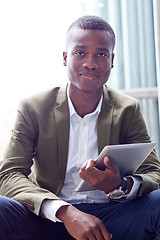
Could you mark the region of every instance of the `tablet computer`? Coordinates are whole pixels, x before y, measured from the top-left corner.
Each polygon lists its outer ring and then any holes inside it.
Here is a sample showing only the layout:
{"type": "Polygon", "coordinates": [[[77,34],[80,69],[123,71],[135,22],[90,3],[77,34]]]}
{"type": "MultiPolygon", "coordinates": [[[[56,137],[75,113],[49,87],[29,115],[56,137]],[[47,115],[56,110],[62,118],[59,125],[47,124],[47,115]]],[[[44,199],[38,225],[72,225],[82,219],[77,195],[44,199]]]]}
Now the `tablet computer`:
{"type": "MultiPolygon", "coordinates": [[[[138,168],[156,145],[156,143],[152,142],[150,143],[138,143],[130,144],[110,145],[104,147],[104,148],[99,155],[96,160],[95,165],[98,169],[104,170],[105,168],[104,162],[103,160],[105,156],[108,156],[110,160],[114,162],[118,166],[120,174],[124,176],[132,175],[138,168]]],[[[77,187],[75,191],[84,191],[95,190],[95,188],[93,188],[87,184],[83,179],[77,187]]]]}

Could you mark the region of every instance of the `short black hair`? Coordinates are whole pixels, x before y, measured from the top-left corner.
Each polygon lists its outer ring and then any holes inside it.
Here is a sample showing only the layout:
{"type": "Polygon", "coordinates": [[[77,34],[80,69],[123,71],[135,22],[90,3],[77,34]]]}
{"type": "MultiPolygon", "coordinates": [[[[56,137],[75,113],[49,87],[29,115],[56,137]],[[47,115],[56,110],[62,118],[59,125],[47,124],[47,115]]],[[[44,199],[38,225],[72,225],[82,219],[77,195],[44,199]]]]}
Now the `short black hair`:
{"type": "Polygon", "coordinates": [[[84,30],[88,29],[97,30],[107,31],[108,32],[112,35],[113,39],[113,49],[115,45],[115,34],[111,26],[103,19],[97,16],[93,16],[87,15],[79,18],[71,24],[69,28],[68,27],[67,35],[72,29],[77,28],[84,29],[84,30]]]}

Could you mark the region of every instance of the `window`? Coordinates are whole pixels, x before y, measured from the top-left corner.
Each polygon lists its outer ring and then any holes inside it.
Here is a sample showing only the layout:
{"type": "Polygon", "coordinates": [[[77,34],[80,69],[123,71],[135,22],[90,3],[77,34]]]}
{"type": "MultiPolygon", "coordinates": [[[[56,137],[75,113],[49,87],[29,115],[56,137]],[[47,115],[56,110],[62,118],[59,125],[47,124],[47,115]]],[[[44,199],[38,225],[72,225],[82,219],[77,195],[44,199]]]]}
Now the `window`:
{"type": "MultiPolygon", "coordinates": [[[[119,89],[127,94],[137,98],[140,102],[141,107],[152,141],[157,142],[157,151],[160,156],[160,134],[158,102],[158,86],[157,73],[158,69],[156,67],[156,57],[155,39],[154,16],[153,0],[144,1],[146,0],[111,0],[96,0],[92,1],[92,8],[90,0],[84,0],[81,4],[83,15],[87,14],[91,14],[97,15],[105,19],[114,29],[116,36],[115,59],[115,66],[113,69],[108,85],[116,89],[119,89]]],[[[159,13],[157,7],[156,5],[157,13],[159,13]]]]}

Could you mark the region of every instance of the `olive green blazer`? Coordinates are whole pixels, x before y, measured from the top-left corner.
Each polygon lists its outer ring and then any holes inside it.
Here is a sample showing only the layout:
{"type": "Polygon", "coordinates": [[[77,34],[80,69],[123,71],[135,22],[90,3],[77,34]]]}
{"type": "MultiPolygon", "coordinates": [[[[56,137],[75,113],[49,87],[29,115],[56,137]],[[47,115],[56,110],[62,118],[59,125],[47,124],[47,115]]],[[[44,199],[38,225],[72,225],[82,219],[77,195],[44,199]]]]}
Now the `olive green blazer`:
{"type": "MultiPolygon", "coordinates": [[[[36,214],[40,214],[41,206],[44,199],[58,199],[57,195],[59,194],[64,183],[68,153],[69,131],[69,111],[66,92],[66,87],[58,87],[51,90],[33,96],[22,101],[17,111],[17,116],[11,139],[6,151],[0,167],[0,184],[1,194],[19,201],[36,214]]],[[[138,101],[130,97],[108,87],[104,85],[104,95],[101,112],[100,112],[97,123],[98,147],[99,153],[105,145],[114,144],[121,144],[141,142],[148,142],[150,141],[143,118],[141,114],[138,101]]],[[[137,171],[134,175],[141,177],[143,181],[138,194],[140,196],[145,193],[159,188],[160,178],[160,164],[154,150],[137,171]]]]}

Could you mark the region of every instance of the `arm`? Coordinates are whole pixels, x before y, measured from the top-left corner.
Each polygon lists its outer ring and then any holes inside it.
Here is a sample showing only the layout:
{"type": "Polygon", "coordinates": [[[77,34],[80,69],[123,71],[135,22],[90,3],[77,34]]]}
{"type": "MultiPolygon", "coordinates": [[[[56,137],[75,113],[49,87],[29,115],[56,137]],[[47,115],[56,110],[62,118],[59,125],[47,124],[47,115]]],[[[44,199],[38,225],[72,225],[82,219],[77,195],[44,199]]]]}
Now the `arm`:
{"type": "MultiPolygon", "coordinates": [[[[17,118],[15,124],[10,142],[3,159],[1,163],[0,174],[0,181],[1,193],[6,196],[14,199],[19,201],[23,204],[25,201],[33,206],[33,213],[40,214],[41,205],[44,199],[57,199],[57,196],[42,186],[40,186],[40,182],[43,180],[43,171],[43,165],[41,168],[41,162],[38,157],[36,152],[38,144],[39,130],[40,123],[34,109],[31,110],[31,105],[27,105],[25,102],[21,104],[17,113],[17,118]],[[36,183],[35,175],[30,175],[32,166],[39,161],[40,166],[36,168],[38,175],[39,184],[36,183]],[[32,177],[32,181],[29,179],[32,177]]],[[[43,151],[43,147],[41,144],[39,148],[43,151]]],[[[45,138],[44,140],[44,149],[45,147],[45,138]]],[[[43,152],[45,153],[48,149],[43,152]]],[[[48,177],[50,177],[48,172],[48,177]]],[[[54,187],[54,180],[53,185],[54,187]]],[[[47,159],[47,153],[46,156],[47,159]]]]}
{"type": "Polygon", "coordinates": [[[79,240],[95,239],[102,240],[109,240],[113,237],[112,236],[107,230],[103,223],[96,217],[92,215],[79,211],[78,209],[73,206],[69,205],[71,206],[64,206],[60,208],[57,212],[56,216],[63,222],[67,230],[70,234],[72,236],[76,239],[79,240]]]}
{"type": "MultiPolygon", "coordinates": [[[[149,136],[148,135],[147,128],[140,110],[139,104],[137,101],[132,111],[127,112],[124,116],[123,121],[121,128],[121,139],[122,143],[131,143],[146,142],[150,142],[151,140],[149,136]]],[[[156,150],[153,150],[133,175],[133,177],[137,177],[141,178],[142,182],[138,192],[138,196],[142,196],[144,194],[148,192],[150,192],[159,188],[160,180],[160,162],[155,151],[156,150]]]]}
{"type": "MultiPolygon", "coordinates": [[[[109,133],[110,124],[106,127],[101,128],[105,121],[108,125],[108,118],[107,116],[112,114],[112,111],[104,115],[104,111],[102,112],[103,114],[98,123],[98,130],[99,136],[105,137],[104,132],[108,132],[110,137],[109,141],[104,142],[104,144],[125,144],[143,142],[150,142],[150,138],[148,135],[145,123],[141,114],[139,105],[137,101],[131,99],[131,104],[128,104],[128,100],[127,98],[120,109],[119,104],[117,109],[116,105],[114,111],[115,116],[112,116],[112,127],[109,133]],[[99,133],[101,130],[101,135],[99,133]],[[125,108],[125,104],[127,105],[125,108]]],[[[133,175],[133,177],[142,180],[138,193],[138,196],[142,196],[146,192],[153,191],[159,187],[160,179],[160,163],[154,151],[152,152],[137,171],[133,175]]],[[[96,170],[90,174],[93,174],[93,178],[89,175],[89,171],[94,171],[94,169],[88,170],[86,166],[86,176],[81,175],[80,171],[80,176],[92,186],[98,186],[98,181],[101,182],[100,186],[97,188],[107,192],[116,188],[120,185],[120,181],[117,184],[117,176],[120,180],[119,174],[119,173],[114,166],[113,170],[113,175],[111,175],[112,171],[111,168],[106,170],[109,173],[99,171],[99,178],[98,175],[98,171],[96,170]],[[102,183],[102,178],[104,177],[104,185],[105,185],[103,189],[101,189],[102,183]],[[106,187],[107,182],[113,183],[106,187]],[[109,174],[108,177],[104,176],[106,174],[109,174]],[[96,178],[94,179],[94,175],[96,178]]],[[[102,145],[99,151],[105,146],[106,145],[102,145]]],[[[100,144],[102,141],[100,138],[99,140],[100,144]]],[[[119,99],[118,104],[122,101],[119,99]]]]}

